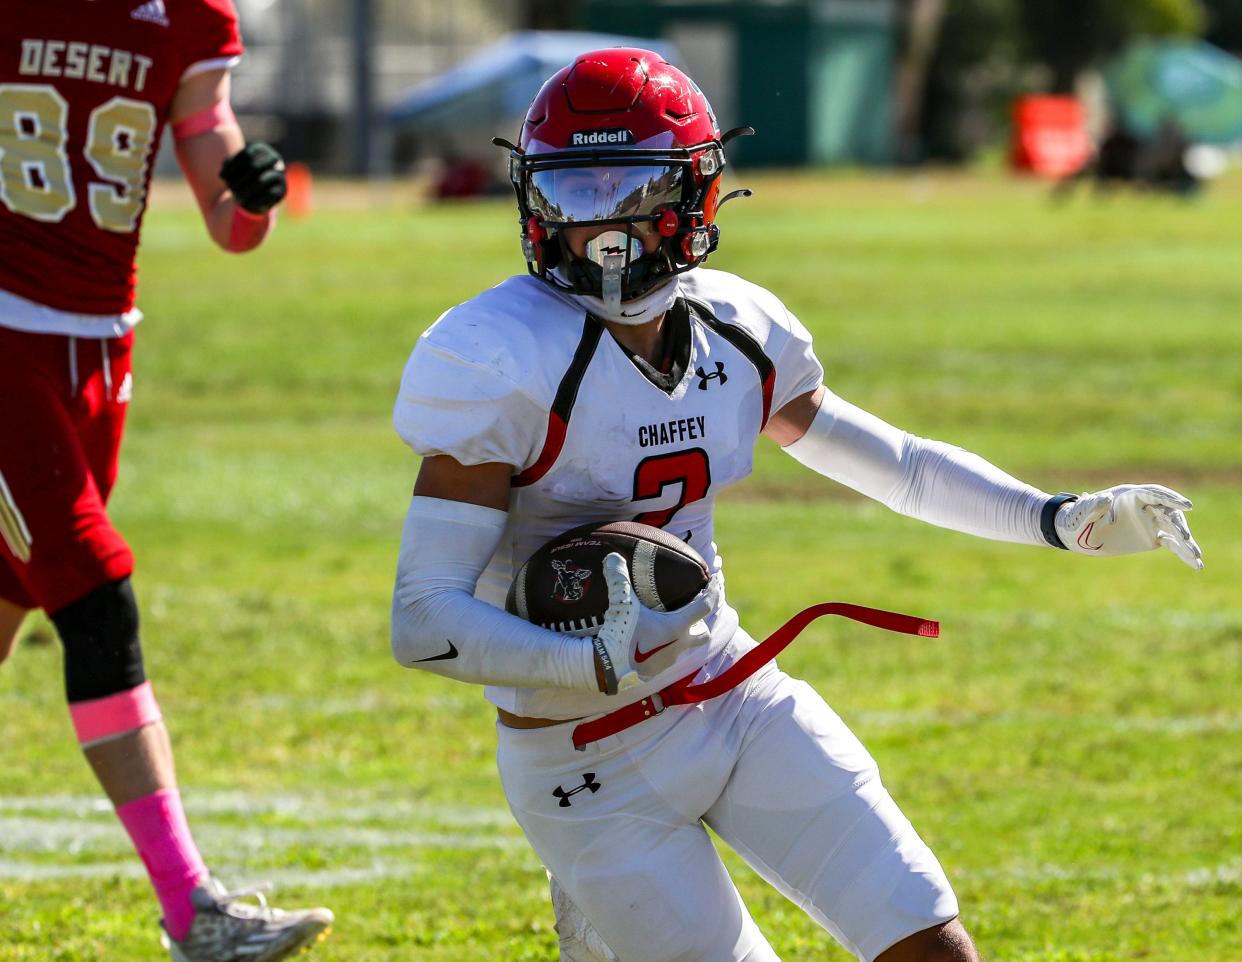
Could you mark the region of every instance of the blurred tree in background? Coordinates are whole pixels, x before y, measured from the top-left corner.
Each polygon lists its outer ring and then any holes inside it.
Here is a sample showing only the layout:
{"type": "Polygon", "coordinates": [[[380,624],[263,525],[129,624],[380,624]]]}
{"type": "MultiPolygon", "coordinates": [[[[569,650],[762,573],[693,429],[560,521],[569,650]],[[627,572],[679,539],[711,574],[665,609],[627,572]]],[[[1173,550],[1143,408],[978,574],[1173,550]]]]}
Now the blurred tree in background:
{"type": "Polygon", "coordinates": [[[1207,11],[1208,23],[1205,38],[1217,45],[1236,54],[1242,54],[1242,0],[1201,0],[1207,11]]]}
{"type": "Polygon", "coordinates": [[[1029,69],[1021,62],[1019,27],[1015,0],[951,0],[945,9],[938,40],[927,67],[916,136],[906,142],[903,159],[909,163],[929,159],[962,160],[980,144],[994,138],[994,127],[1014,95],[1028,82],[1029,69]]]}
{"type": "MultiPolygon", "coordinates": [[[[927,58],[919,105],[913,111],[915,120],[906,117],[903,159],[910,162],[926,159],[962,160],[983,144],[995,142],[1008,120],[1012,100],[1021,93],[1072,93],[1082,72],[1099,66],[1136,36],[1201,35],[1215,24],[1242,40],[1242,0],[951,0],[943,6],[934,53],[927,58]]],[[[919,0],[905,0],[906,51],[917,45],[919,0]]]]}
{"type": "Polygon", "coordinates": [[[1130,38],[1141,36],[1201,35],[1206,23],[1206,13],[1198,0],[1019,0],[1019,24],[1023,45],[1028,56],[1045,67],[1049,74],[1046,93],[1073,93],[1079,74],[1119,51],[1130,38]]]}

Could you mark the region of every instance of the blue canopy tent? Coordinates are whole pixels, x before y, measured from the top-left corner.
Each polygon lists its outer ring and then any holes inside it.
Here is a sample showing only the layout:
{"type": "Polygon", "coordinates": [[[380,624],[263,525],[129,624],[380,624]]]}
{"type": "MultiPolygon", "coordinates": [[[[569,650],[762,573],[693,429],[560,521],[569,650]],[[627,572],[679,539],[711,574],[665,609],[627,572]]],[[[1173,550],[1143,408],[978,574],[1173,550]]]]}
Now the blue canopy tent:
{"type": "Polygon", "coordinates": [[[1205,42],[1182,40],[1151,40],[1134,43],[1107,67],[1105,76],[1115,107],[1130,133],[1144,139],[1156,138],[1164,124],[1174,122],[1189,142],[1226,145],[1242,141],[1242,60],[1205,42]]]}
{"type": "Polygon", "coordinates": [[[402,93],[386,112],[387,119],[398,126],[429,125],[447,120],[461,123],[497,122],[520,117],[546,79],[580,53],[597,48],[619,46],[642,46],[671,58],[676,54],[673,46],[665,42],[610,34],[581,32],[521,31],[509,35],[427,82],[402,93]]]}
{"type": "Polygon", "coordinates": [[[434,78],[399,95],[385,112],[385,119],[395,134],[413,144],[417,155],[423,155],[505,159],[489,142],[494,134],[516,139],[524,112],[546,79],[582,52],[605,47],[636,46],[652,49],[673,61],[677,50],[668,42],[601,33],[577,32],[521,31],[505,37],[434,78]]]}

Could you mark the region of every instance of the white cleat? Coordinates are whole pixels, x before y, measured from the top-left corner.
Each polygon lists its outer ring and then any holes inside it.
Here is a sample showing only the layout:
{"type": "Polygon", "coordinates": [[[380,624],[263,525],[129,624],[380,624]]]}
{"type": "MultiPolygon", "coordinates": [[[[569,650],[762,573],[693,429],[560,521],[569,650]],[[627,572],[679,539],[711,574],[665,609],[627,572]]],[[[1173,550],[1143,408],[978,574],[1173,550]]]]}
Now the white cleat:
{"type": "Polygon", "coordinates": [[[268,907],[262,893],[270,887],[264,884],[229,893],[217,880],[209,877],[202,885],[194,889],[190,896],[197,913],[185,938],[177,942],[164,932],[162,942],[171,952],[171,962],[277,962],[298,953],[326,935],[333,921],[333,913],[326,908],[286,911],[268,907]],[[257,897],[257,904],[239,901],[250,896],[257,897]]]}

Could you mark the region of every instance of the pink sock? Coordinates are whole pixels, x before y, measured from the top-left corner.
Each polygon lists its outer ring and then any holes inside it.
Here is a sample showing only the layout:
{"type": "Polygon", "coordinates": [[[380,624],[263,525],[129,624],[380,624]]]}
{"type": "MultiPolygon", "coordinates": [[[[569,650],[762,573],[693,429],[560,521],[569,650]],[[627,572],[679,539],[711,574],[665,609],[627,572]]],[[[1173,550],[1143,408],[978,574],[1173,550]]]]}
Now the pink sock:
{"type": "Polygon", "coordinates": [[[117,814],[128,833],[145,866],[164,913],[164,925],[170,936],[179,941],[187,934],[195,914],[189,898],[191,891],[209,873],[192,839],[183,809],[179,792],[175,789],[165,789],[117,807],[117,814]]]}

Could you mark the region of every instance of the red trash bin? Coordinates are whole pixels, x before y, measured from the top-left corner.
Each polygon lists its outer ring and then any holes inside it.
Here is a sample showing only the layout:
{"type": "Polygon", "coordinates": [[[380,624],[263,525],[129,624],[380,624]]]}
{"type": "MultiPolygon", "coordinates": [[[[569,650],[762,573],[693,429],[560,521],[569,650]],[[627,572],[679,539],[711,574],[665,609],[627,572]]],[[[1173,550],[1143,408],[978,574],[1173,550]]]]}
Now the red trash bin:
{"type": "Polygon", "coordinates": [[[1013,110],[1013,135],[1010,159],[1015,170],[1051,177],[1067,176],[1081,169],[1091,157],[1092,147],[1086,128],[1082,105],[1074,97],[1041,95],[1017,98],[1013,110]]]}

